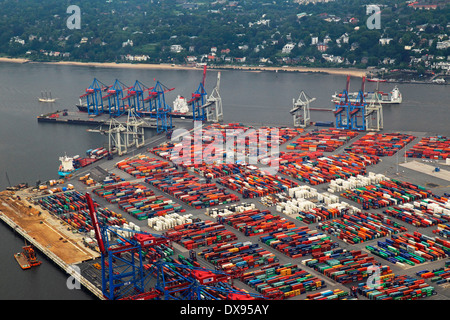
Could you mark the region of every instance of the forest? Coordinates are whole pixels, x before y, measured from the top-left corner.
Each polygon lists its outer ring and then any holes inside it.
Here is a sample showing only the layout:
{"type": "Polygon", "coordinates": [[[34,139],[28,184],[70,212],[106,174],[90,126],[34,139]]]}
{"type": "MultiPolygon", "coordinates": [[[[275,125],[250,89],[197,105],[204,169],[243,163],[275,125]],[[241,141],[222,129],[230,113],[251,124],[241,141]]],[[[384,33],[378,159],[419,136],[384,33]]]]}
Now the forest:
{"type": "Polygon", "coordinates": [[[426,68],[431,65],[424,56],[447,58],[450,54],[448,33],[450,22],[450,6],[448,2],[437,9],[423,10],[412,8],[409,2],[394,0],[377,1],[380,11],[380,28],[369,29],[366,22],[369,17],[366,8],[373,2],[368,0],[339,0],[316,3],[274,0],[270,1],[252,0],[231,1],[157,0],[104,1],[92,0],[63,1],[59,0],[0,0],[0,56],[25,58],[36,61],[68,60],[72,61],[109,62],[138,61],[135,57],[142,56],[141,63],[193,63],[206,62],[217,65],[239,63],[250,65],[268,64],[279,65],[289,64],[338,67],[351,66],[361,67],[382,66],[393,68],[426,68]],[[68,6],[78,6],[79,17],[68,11],[68,6]],[[78,18],[79,28],[69,27],[73,20],[78,18]]]}

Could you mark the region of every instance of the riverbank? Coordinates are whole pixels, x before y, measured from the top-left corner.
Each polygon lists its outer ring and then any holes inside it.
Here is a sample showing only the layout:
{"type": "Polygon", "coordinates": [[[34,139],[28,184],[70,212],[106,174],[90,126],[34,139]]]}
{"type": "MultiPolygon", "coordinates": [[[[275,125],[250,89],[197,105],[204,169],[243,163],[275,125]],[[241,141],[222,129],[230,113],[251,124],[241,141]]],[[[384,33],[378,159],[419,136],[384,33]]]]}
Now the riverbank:
{"type": "MultiPolygon", "coordinates": [[[[47,62],[36,62],[28,59],[10,58],[0,57],[0,62],[27,63],[37,63],[57,65],[82,66],[104,68],[122,68],[137,69],[168,70],[172,69],[177,70],[197,70],[202,68],[202,66],[194,66],[162,63],[160,64],[151,64],[141,63],[137,64],[131,63],[120,63],[106,62],[102,63],[98,62],[81,62],[69,61],[47,62]]],[[[353,77],[362,77],[366,75],[367,71],[362,69],[328,68],[316,68],[297,66],[277,67],[245,66],[226,65],[222,66],[208,66],[209,69],[226,70],[260,71],[259,72],[265,71],[276,72],[280,71],[291,72],[314,73],[321,73],[337,75],[349,75],[353,77]]]]}

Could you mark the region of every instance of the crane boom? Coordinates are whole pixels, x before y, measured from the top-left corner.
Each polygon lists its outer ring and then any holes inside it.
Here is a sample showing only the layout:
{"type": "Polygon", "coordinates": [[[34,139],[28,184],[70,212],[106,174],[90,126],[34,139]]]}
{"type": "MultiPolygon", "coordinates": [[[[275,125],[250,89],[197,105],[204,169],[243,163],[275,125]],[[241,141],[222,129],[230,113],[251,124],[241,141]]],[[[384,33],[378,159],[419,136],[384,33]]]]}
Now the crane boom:
{"type": "Polygon", "coordinates": [[[89,193],[86,193],[86,197],[89,210],[90,217],[94,228],[96,239],[97,240],[100,251],[103,254],[107,253],[106,252],[103,240],[101,234],[99,225],[97,217],[94,206],[93,201],[89,193]]]}

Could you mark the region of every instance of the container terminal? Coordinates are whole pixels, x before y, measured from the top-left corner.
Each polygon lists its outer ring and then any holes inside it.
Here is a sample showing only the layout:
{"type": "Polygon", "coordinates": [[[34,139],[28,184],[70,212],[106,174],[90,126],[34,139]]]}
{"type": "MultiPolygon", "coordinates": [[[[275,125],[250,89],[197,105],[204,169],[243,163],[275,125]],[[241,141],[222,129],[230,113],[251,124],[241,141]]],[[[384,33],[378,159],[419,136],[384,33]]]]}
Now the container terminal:
{"type": "MultiPolygon", "coordinates": [[[[203,120],[202,127],[223,133],[226,128],[279,130],[279,170],[275,175],[261,174],[263,158],[253,165],[239,163],[186,166],[177,164],[170,152],[174,146],[166,127],[140,145],[130,145],[122,152],[116,148],[113,157],[105,157],[66,176],[35,187],[21,186],[0,192],[0,218],[38,251],[70,275],[74,275],[86,289],[99,299],[224,300],[254,299],[259,300],[341,300],[354,299],[403,300],[410,299],[449,300],[450,168],[448,139],[431,132],[389,132],[383,129],[379,114],[376,131],[356,121],[357,114],[378,113],[381,109],[346,101],[336,104],[333,128],[324,128],[322,123],[303,122],[308,102],[295,101],[291,113],[294,117],[293,127],[272,127],[203,120]],[[369,285],[371,266],[378,266],[380,283],[373,287],[369,285]],[[342,121],[342,114],[347,114],[348,121],[342,121]]],[[[180,119],[176,127],[194,131],[192,119],[180,119]]],[[[192,154],[203,154],[205,150],[192,147],[192,154]]]]}

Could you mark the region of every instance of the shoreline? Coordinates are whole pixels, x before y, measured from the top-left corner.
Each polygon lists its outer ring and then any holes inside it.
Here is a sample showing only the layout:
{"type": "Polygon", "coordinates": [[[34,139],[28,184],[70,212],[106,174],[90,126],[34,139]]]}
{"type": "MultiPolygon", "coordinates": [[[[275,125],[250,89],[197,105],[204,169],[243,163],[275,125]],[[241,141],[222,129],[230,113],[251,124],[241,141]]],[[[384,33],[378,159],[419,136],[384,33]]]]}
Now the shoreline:
{"type": "MultiPolygon", "coordinates": [[[[73,66],[103,68],[120,68],[129,69],[152,70],[202,70],[202,66],[194,66],[164,63],[159,64],[133,63],[97,62],[86,62],[64,61],[45,62],[35,61],[23,58],[12,58],[0,57],[0,62],[25,64],[23,63],[39,64],[73,66]]],[[[363,69],[347,68],[332,68],[312,67],[296,66],[278,67],[243,66],[227,65],[219,66],[213,65],[208,67],[209,70],[223,71],[234,70],[246,72],[288,72],[311,73],[315,73],[333,75],[349,76],[357,78],[361,78],[368,75],[369,71],[363,69]]],[[[443,85],[450,85],[450,83],[434,83],[431,81],[409,80],[391,80],[393,79],[387,81],[387,83],[401,83],[420,84],[443,85]]]]}
{"type": "MultiPolygon", "coordinates": [[[[22,58],[12,58],[0,57],[0,62],[23,63],[34,63],[58,65],[80,66],[106,68],[125,68],[134,69],[165,70],[198,70],[202,69],[202,66],[198,66],[176,65],[167,63],[157,64],[148,64],[142,63],[138,64],[130,63],[100,62],[82,62],[68,61],[46,62],[38,62],[22,58]]],[[[322,73],[336,75],[349,75],[355,77],[362,77],[367,75],[367,71],[362,69],[328,68],[314,67],[316,68],[298,66],[286,67],[270,67],[248,66],[243,66],[226,65],[222,66],[208,66],[209,69],[222,70],[237,70],[255,72],[261,72],[265,71],[276,72],[280,71],[287,72],[316,73],[322,73]]]]}

